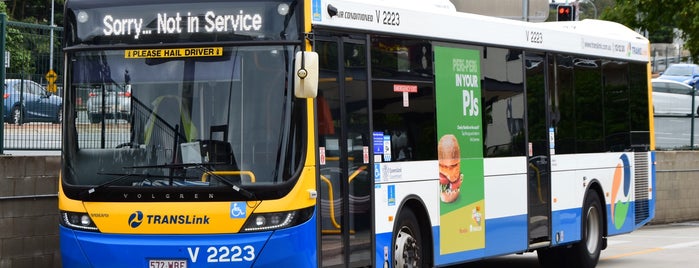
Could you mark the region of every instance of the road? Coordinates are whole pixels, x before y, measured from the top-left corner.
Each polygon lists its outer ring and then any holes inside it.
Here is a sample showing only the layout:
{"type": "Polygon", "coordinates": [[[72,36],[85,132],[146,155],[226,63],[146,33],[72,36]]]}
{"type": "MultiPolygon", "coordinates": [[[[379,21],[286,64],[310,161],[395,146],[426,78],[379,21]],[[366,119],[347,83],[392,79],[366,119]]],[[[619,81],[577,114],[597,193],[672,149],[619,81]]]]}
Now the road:
{"type": "MultiPolygon", "coordinates": [[[[647,226],[629,234],[609,238],[608,248],[602,252],[597,268],[646,268],[669,267],[699,267],[699,222],[688,222],[675,224],[647,226]]],[[[449,267],[453,268],[539,268],[536,253],[528,253],[521,255],[513,255],[500,257],[488,260],[449,267]]]]}

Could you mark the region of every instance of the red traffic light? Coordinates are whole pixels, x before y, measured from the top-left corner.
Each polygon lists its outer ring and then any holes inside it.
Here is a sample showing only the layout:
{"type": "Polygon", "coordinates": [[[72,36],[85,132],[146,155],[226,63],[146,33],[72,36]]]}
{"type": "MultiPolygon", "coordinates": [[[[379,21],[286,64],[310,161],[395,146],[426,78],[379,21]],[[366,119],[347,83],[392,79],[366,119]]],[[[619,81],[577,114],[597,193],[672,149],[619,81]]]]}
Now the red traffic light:
{"type": "Polygon", "coordinates": [[[574,17],[574,7],[570,5],[559,5],[557,8],[557,13],[558,21],[570,21],[575,20],[574,17]]]}
{"type": "Polygon", "coordinates": [[[567,15],[571,13],[570,7],[558,7],[558,10],[559,14],[563,15],[567,15]]]}

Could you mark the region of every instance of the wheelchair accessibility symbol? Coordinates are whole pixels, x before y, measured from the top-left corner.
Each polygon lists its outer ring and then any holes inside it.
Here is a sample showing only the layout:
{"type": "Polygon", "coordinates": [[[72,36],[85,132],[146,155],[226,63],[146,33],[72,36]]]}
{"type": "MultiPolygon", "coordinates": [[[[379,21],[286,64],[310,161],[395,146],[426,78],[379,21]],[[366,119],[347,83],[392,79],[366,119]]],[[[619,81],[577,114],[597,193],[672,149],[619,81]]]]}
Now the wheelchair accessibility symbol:
{"type": "Polygon", "coordinates": [[[233,202],[232,204],[231,202],[230,213],[230,217],[233,218],[245,218],[246,216],[246,206],[245,202],[233,202]]]}

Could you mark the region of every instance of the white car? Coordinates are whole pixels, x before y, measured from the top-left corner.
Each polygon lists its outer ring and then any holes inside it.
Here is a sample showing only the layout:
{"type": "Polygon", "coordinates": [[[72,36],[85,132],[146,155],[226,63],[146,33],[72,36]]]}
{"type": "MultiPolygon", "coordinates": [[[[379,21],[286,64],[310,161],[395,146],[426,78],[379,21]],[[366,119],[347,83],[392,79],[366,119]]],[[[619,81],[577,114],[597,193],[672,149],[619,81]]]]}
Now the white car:
{"type": "Polygon", "coordinates": [[[657,78],[652,80],[653,93],[652,91],[654,115],[684,115],[699,114],[699,92],[696,92],[693,87],[685,83],[657,78]],[[692,92],[695,91],[694,105],[692,108],[692,92]]]}
{"type": "Polygon", "coordinates": [[[116,89],[111,88],[104,90],[99,89],[94,89],[90,91],[88,100],[86,105],[91,123],[100,123],[104,118],[111,119],[123,119],[128,121],[130,120],[131,106],[131,92],[130,85],[126,87],[116,87],[116,89]],[[102,92],[106,93],[104,97],[106,105],[102,106],[102,92]]]}

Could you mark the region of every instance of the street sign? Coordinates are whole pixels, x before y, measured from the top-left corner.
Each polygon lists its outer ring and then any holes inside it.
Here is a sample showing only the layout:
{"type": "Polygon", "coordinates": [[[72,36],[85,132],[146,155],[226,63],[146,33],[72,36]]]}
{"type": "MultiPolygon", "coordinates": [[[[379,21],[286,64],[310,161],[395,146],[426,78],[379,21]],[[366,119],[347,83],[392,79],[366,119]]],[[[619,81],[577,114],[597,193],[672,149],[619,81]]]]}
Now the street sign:
{"type": "Polygon", "coordinates": [[[4,55],[5,61],[5,68],[10,68],[10,57],[11,59],[10,53],[9,51],[5,51],[4,55]]]}
{"type": "Polygon", "coordinates": [[[56,93],[57,91],[57,87],[55,83],[57,79],[57,75],[55,71],[52,69],[46,73],[45,77],[48,82],[47,89],[49,92],[56,93]]]}
{"type": "Polygon", "coordinates": [[[55,71],[51,69],[51,70],[48,71],[45,77],[47,80],[49,84],[54,84],[57,79],[57,75],[55,71]]]}

